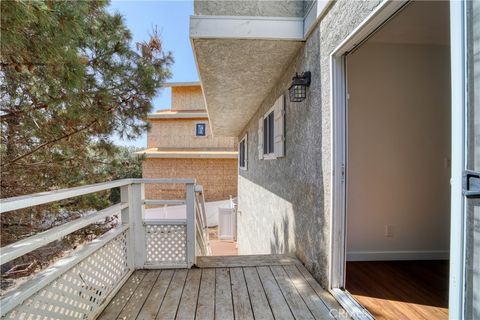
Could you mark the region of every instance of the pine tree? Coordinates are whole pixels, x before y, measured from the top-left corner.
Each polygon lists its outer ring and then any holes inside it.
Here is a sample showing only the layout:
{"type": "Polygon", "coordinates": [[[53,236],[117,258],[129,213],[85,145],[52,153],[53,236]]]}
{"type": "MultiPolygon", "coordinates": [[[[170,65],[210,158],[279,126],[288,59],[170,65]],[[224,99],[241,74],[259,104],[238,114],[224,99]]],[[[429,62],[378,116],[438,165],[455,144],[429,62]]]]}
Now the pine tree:
{"type": "Polygon", "coordinates": [[[163,83],[170,75],[169,68],[173,62],[171,53],[164,51],[158,32],[153,29],[150,40],[137,44],[136,49],[131,47],[131,34],[125,25],[121,15],[107,13],[107,1],[1,1],[1,51],[0,62],[1,194],[2,198],[96,181],[99,176],[98,167],[103,155],[112,155],[115,151],[111,138],[115,134],[128,139],[135,138],[147,129],[146,116],[152,107],[151,101],[163,83]]]}

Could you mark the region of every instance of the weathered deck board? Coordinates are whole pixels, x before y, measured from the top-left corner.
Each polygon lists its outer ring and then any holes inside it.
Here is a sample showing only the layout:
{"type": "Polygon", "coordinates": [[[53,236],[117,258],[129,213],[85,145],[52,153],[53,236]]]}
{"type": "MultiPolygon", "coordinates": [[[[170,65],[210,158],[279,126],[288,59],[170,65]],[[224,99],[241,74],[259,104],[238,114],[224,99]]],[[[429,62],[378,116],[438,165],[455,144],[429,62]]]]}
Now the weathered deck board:
{"type": "Polygon", "coordinates": [[[288,319],[331,319],[330,310],[341,308],[329,294],[323,290],[296,258],[278,255],[266,256],[208,257],[200,258],[202,267],[190,269],[136,271],[124,285],[99,317],[99,319],[173,319],[186,320],[190,319],[207,320],[219,319],[226,320],[230,319],[261,320],[288,319]]]}
{"type": "Polygon", "coordinates": [[[176,314],[183,290],[188,271],[187,269],[177,269],[174,274],[169,287],[164,298],[163,302],[157,315],[156,319],[161,320],[166,320],[175,319],[176,314]]]}
{"type": "Polygon", "coordinates": [[[113,319],[117,319],[120,313],[131,297],[135,291],[137,287],[141,282],[146,274],[146,271],[141,270],[132,274],[132,275],[123,286],[104,310],[99,317],[99,319],[106,320],[113,319]]]}
{"type": "Polygon", "coordinates": [[[199,294],[197,305],[196,316],[196,320],[205,320],[214,319],[215,301],[215,269],[211,268],[212,269],[202,269],[202,275],[199,294]]]}
{"type": "Polygon", "coordinates": [[[282,266],[272,266],[271,269],[274,276],[295,318],[298,319],[312,320],[314,319],[305,303],[293,284],[291,282],[285,271],[282,266]]]}
{"type": "Polygon", "coordinates": [[[306,281],[303,276],[299,271],[296,266],[284,266],[284,268],[292,282],[315,318],[316,319],[328,319],[330,316],[330,312],[326,306],[320,298],[306,281]]]}
{"type": "Polygon", "coordinates": [[[160,272],[159,270],[155,270],[151,272],[148,272],[137,287],[135,291],[128,301],[118,317],[118,319],[123,319],[125,320],[135,318],[138,314],[149,294],[160,272]]]}
{"type": "Polygon", "coordinates": [[[196,265],[201,268],[242,267],[254,267],[261,266],[282,265],[286,265],[300,263],[299,260],[294,257],[287,255],[275,254],[270,255],[252,255],[244,256],[240,255],[236,256],[211,256],[197,257],[197,261],[196,265]]]}
{"type": "Polygon", "coordinates": [[[232,294],[234,309],[234,315],[235,319],[239,319],[252,320],[254,319],[252,310],[250,300],[247,289],[244,274],[242,268],[238,267],[230,268],[230,273],[232,288],[232,294]]]}
{"type": "Polygon", "coordinates": [[[290,310],[286,301],[269,267],[267,266],[263,266],[261,267],[257,267],[257,271],[263,286],[275,319],[288,320],[294,319],[294,317],[290,310]]]}
{"type": "Polygon", "coordinates": [[[195,319],[196,309],[197,302],[201,277],[202,272],[201,269],[190,269],[187,276],[186,281],[177,314],[177,319],[183,319],[187,320],[191,319],[195,319]]]}
{"type": "Polygon", "coordinates": [[[216,281],[215,304],[215,319],[234,320],[233,309],[232,296],[231,289],[230,272],[228,268],[216,268],[216,281]]]}
{"type": "Polygon", "coordinates": [[[244,267],[244,273],[251,302],[254,315],[255,319],[270,320],[274,319],[269,303],[255,267],[244,267]]]}
{"type": "Polygon", "coordinates": [[[173,270],[162,270],[156,281],[153,286],[148,297],[142,307],[137,317],[138,320],[146,320],[155,319],[156,315],[157,315],[166,293],[173,276],[174,272],[173,270]]]}
{"type": "Polygon", "coordinates": [[[304,277],[307,282],[321,299],[325,304],[329,310],[344,310],[331,294],[323,289],[320,285],[313,277],[309,272],[302,264],[297,264],[297,268],[304,277]]]}

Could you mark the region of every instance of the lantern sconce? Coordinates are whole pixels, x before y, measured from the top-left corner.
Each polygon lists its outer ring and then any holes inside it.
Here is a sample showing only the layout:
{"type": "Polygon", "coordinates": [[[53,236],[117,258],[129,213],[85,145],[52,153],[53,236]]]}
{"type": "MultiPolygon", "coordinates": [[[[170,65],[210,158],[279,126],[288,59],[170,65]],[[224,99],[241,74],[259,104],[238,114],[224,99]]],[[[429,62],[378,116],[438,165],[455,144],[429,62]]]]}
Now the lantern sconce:
{"type": "Polygon", "coordinates": [[[291,102],[302,102],[306,97],[306,89],[309,85],[310,87],[311,77],[311,72],[307,71],[300,74],[300,76],[297,72],[293,78],[292,77],[292,82],[288,90],[289,90],[289,97],[291,102]]]}

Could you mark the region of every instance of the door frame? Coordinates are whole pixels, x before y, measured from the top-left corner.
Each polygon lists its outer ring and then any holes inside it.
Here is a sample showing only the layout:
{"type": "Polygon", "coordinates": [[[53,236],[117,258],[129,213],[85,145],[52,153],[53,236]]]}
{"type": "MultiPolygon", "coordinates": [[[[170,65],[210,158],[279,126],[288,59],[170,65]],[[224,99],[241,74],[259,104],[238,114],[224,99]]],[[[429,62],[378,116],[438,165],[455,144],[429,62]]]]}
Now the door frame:
{"type": "Polygon", "coordinates": [[[449,311],[449,319],[464,319],[465,293],[465,252],[466,236],[464,216],[465,205],[462,182],[465,165],[466,126],[465,121],[467,115],[466,100],[467,63],[466,56],[466,7],[464,1],[450,1],[450,25],[451,79],[451,129],[452,133],[451,146],[451,216],[450,241],[449,311]]]}
{"type": "MultiPolygon", "coordinates": [[[[347,155],[347,127],[346,123],[347,109],[346,67],[345,62],[346,55],[365,40],[407,4],[409,0],[393,1],[386,0],[377,7],[361,24],[356,27],[330,55],[330,79],[331,85],[330,110],[332,134],[331,139],[331,150],[332,154],[331,173],[332,188],[330,201],[331,222],[331,233],[329,267],[329,289],[332,294],[354,319],[368,319],[372,317],[345,289],[346,241],[346,172],[348,168],[346,163],[347,155]]],[[[464,163],[464,132],[465,98],[465,25],[463,1],[450,1],[451,64],[452,111],[451,200],[450,263],[449,294],[449,318],[454,319],[462,319],[464,296],[464,249],[465,237],[463,216],[462,175],[464,163]]]]}

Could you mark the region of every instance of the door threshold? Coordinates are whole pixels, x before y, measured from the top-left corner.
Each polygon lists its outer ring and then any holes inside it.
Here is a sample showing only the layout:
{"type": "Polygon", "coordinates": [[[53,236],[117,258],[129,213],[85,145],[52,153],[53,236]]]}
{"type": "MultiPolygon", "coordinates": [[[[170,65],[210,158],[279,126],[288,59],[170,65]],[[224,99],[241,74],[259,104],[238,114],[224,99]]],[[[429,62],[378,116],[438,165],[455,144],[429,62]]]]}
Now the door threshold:
{"type": "Polygon", "coordinates": [[[357,301],[347,290],[343,290],[339,288],[334,288],[329,291],[339,303],[347,312],[354,320],[373,320],[376,318],[372,314],[357,301]]]}

